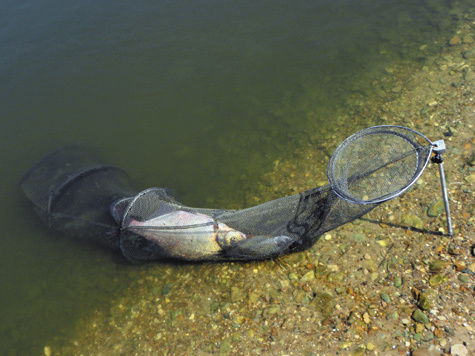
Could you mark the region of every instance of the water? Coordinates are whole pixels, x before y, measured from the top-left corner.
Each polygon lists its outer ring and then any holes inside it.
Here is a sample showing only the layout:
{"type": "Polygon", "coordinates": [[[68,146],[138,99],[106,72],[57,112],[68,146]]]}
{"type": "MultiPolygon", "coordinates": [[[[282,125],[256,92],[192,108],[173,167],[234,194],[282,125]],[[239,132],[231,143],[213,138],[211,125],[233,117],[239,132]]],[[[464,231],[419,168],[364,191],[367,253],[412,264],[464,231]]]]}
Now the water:
{"type": "Polygon", "coordinates": [[[373,95],[371,83],[387,66],[402,61],[418,60],[415,50],[440,31],[450,31],[449,10],[443,1],[330,0],[289,2],[285,1],[146,1],[132,5],[125,1],[3,1],[0,17],[0,137],[2,182],[0,216],[2,225],[0,279],[2,287],[0,317],[1,354],[39,354],[48,339],[67,340],[76,319],[94,308],[106,308],[109,298],[119,295],[139,268],[123,263],[120,257],[91,245],[64,238],[48,231],[35,217],[18,188],[18,182],[25,170],[45,154],[65,144],[78,143],[94,147],[110,162],[126,169],[141,188],[163,186],[175,189],[186,204],[199,206],[242,207],[250,203],[244,197],[255,193],[260,177],[271,168],[274,160],[284,158],[300,146],[318,141],[318,128],[333,129],[337,124],[335,118],[355,92],[373,95]]]}

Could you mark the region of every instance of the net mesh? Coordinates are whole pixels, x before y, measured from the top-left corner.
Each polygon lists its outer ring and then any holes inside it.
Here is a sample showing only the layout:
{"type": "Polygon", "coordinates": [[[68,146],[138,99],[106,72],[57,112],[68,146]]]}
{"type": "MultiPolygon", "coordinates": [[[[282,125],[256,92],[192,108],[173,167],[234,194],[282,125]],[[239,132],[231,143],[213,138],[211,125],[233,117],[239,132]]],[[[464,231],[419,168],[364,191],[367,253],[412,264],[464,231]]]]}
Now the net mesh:
{"type": "Polygon", "coordinates": [[[118,202],[124,210],[115,215],[122,219],[118,222],[121,226],[121,250],[129,260],[136,262],[166,258],[176,258],[186,260],[246,260],[267,258],[291,252],[304,250],[312,246],[323,233],[362,216],[379,204],[361,205],[343,200],[334,193],[330,186],[326,185],[297,194],[270,201],[260,205],[240,210],[210,209],[188,207],[172,199],[159,188],[151,188],[143,191],[128,201],[126,207],[123,201],[118,202]],[[230,229],[244,235],[244,239],[230,245],[220,244],[218,235],[222,229],[230,229]],[[186,217],[178,222],[173,218],[184,213],[186,217]]]}
{"type": "Polygon", "coordinates": [[[417,180],[426,164],[431,152],[430,141],[412,130],[390,126],[382,126],[364,130],[348,138],[337,149],[330,160],[328,175],[331,184],[267,202],[260,205],[239,210],[193,208],[182,204],[171,190],[162,188],[149,188],[138,193],[132,188],[127,174],[118,168],[102,164],[88,151],[75,147],[63,149],[48,156],[27,172],[21,183],[25,195],[32,201],[36,211],[50,227],[66,234],[88,238],[118,250],[130,261],[137,262],[169,258],[191,261],[206,260],[247,260],[268,258],[291,252],[304,250],[312,246],[322,234],[364,215],[384,201],[401,193],[417,180]]]}
{"type": "Polygon", "coordinates": [[[129,177],[124,171],[116,167],[101,164],[90,150],[75,146],[64,148],[47,156],[30,169],[24,176],[20,183],[22,189],[27,198],[32,202],[36,212],[49,227],[61,233],[96,241],[110,248],[119,249],[118,227],[115,220],[110,213],[109,206],[118,199],[135,195],[137,191],[132,188],[129,177]]]}
{"type": "Polygon", "coordinates": [[[361,131],[351,136],[342,143],[333,154],[330,160],[328,168],[328,178],[332,187],[337,194],[344,199],[361,204],[380,202],[396,197],[409,188],[419,177],[427,164],[432,149],[430,141],[419,133],[403,127],[393,126],[376,126],[361,131]]]}

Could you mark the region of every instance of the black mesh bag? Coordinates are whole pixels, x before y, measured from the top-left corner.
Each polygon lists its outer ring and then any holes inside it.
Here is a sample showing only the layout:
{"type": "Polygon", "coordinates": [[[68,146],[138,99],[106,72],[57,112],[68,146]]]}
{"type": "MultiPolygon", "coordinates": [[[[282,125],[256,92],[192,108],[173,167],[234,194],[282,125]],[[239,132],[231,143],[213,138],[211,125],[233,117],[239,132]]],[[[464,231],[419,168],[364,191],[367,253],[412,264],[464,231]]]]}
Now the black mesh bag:
{"type": "Polygon", "coordinates": [[[191,261],[212,260],[219,261],[264,259],[309,248],[326,232],[362,216],[382,203],[403,193],[419,178],[427,163],[435,145],[422,135],[412,130],[397,126],[375,126],[361,131],[351,136],[340,145],[331,157],[327,173],[331,184],[240,210],[191,208],[179,202],[172,190],[161,188],[149,188],[139,192],[134,190],[126,173],[116,167],[100,164],[89,151],[76,147],[69,147],[49,155],[27,172],[21,183],[22,189],[42,219],[52,228],[66,234],[90,239],[119,250],[130,261],[139,262],[169,258],[191,261]]]}

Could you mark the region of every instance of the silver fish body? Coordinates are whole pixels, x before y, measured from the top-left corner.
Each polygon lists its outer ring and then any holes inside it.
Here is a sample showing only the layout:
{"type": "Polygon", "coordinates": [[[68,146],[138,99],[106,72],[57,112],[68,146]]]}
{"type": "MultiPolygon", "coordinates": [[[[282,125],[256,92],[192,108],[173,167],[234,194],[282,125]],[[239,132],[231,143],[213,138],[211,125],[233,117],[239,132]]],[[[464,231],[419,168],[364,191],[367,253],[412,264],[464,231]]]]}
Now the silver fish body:
{"type": "Polygon", "coordinates": [[[246,235],[238,231],[231,228],[225,224],[218,222],[208,215],[178,210],[141,222],[136,220],[132,220],[127,227],[128,230],[147,239],[149,243],[159,246],[169,257],[174,258],[191,261],[208,260],[218,260],[223,251],[234,246],[247,239],[246,235]]]}

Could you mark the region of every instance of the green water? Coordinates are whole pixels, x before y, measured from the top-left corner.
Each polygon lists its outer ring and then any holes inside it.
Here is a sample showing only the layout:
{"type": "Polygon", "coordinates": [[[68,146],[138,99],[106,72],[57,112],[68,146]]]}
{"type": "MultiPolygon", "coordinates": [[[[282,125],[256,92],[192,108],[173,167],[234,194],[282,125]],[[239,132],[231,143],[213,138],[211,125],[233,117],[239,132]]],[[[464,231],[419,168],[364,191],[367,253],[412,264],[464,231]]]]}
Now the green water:
{"type": "Polygon", "coordinates": [[[432,37],[453,28],[455,14],[448,14],[459,4],[442,1],[275,1],[145,1],[137,3],[122,1],[3,1],[0,16],[0,88],[1,208],[0,282],[2,287],[0,317],[0,354],[39,354],[47,340],[67,341],[76,319],[96,308],[106,308],[109,299],[120,294],[141,267],[126,264],[119,256],[89,244],[71,240],[50,232],[38,221],[20,192],[18,182],[25,170],[45,154],[65,144],[79,143],[94,147],[109,162],[128,170],[139,188],[161,185],[176,190],[184,203],[195,206],[242,207],[249,203],[244,198],[248,193],[257,194],[254,189],[275,160],[287,157],[297,148],[319,140],[318,128],[332,129],[342,124],[335,119],[354,94],[374,95],[371,83],[389,65],[404,61],[420,61],[417,50],[421,44],[430,44],[432,37]]]}

